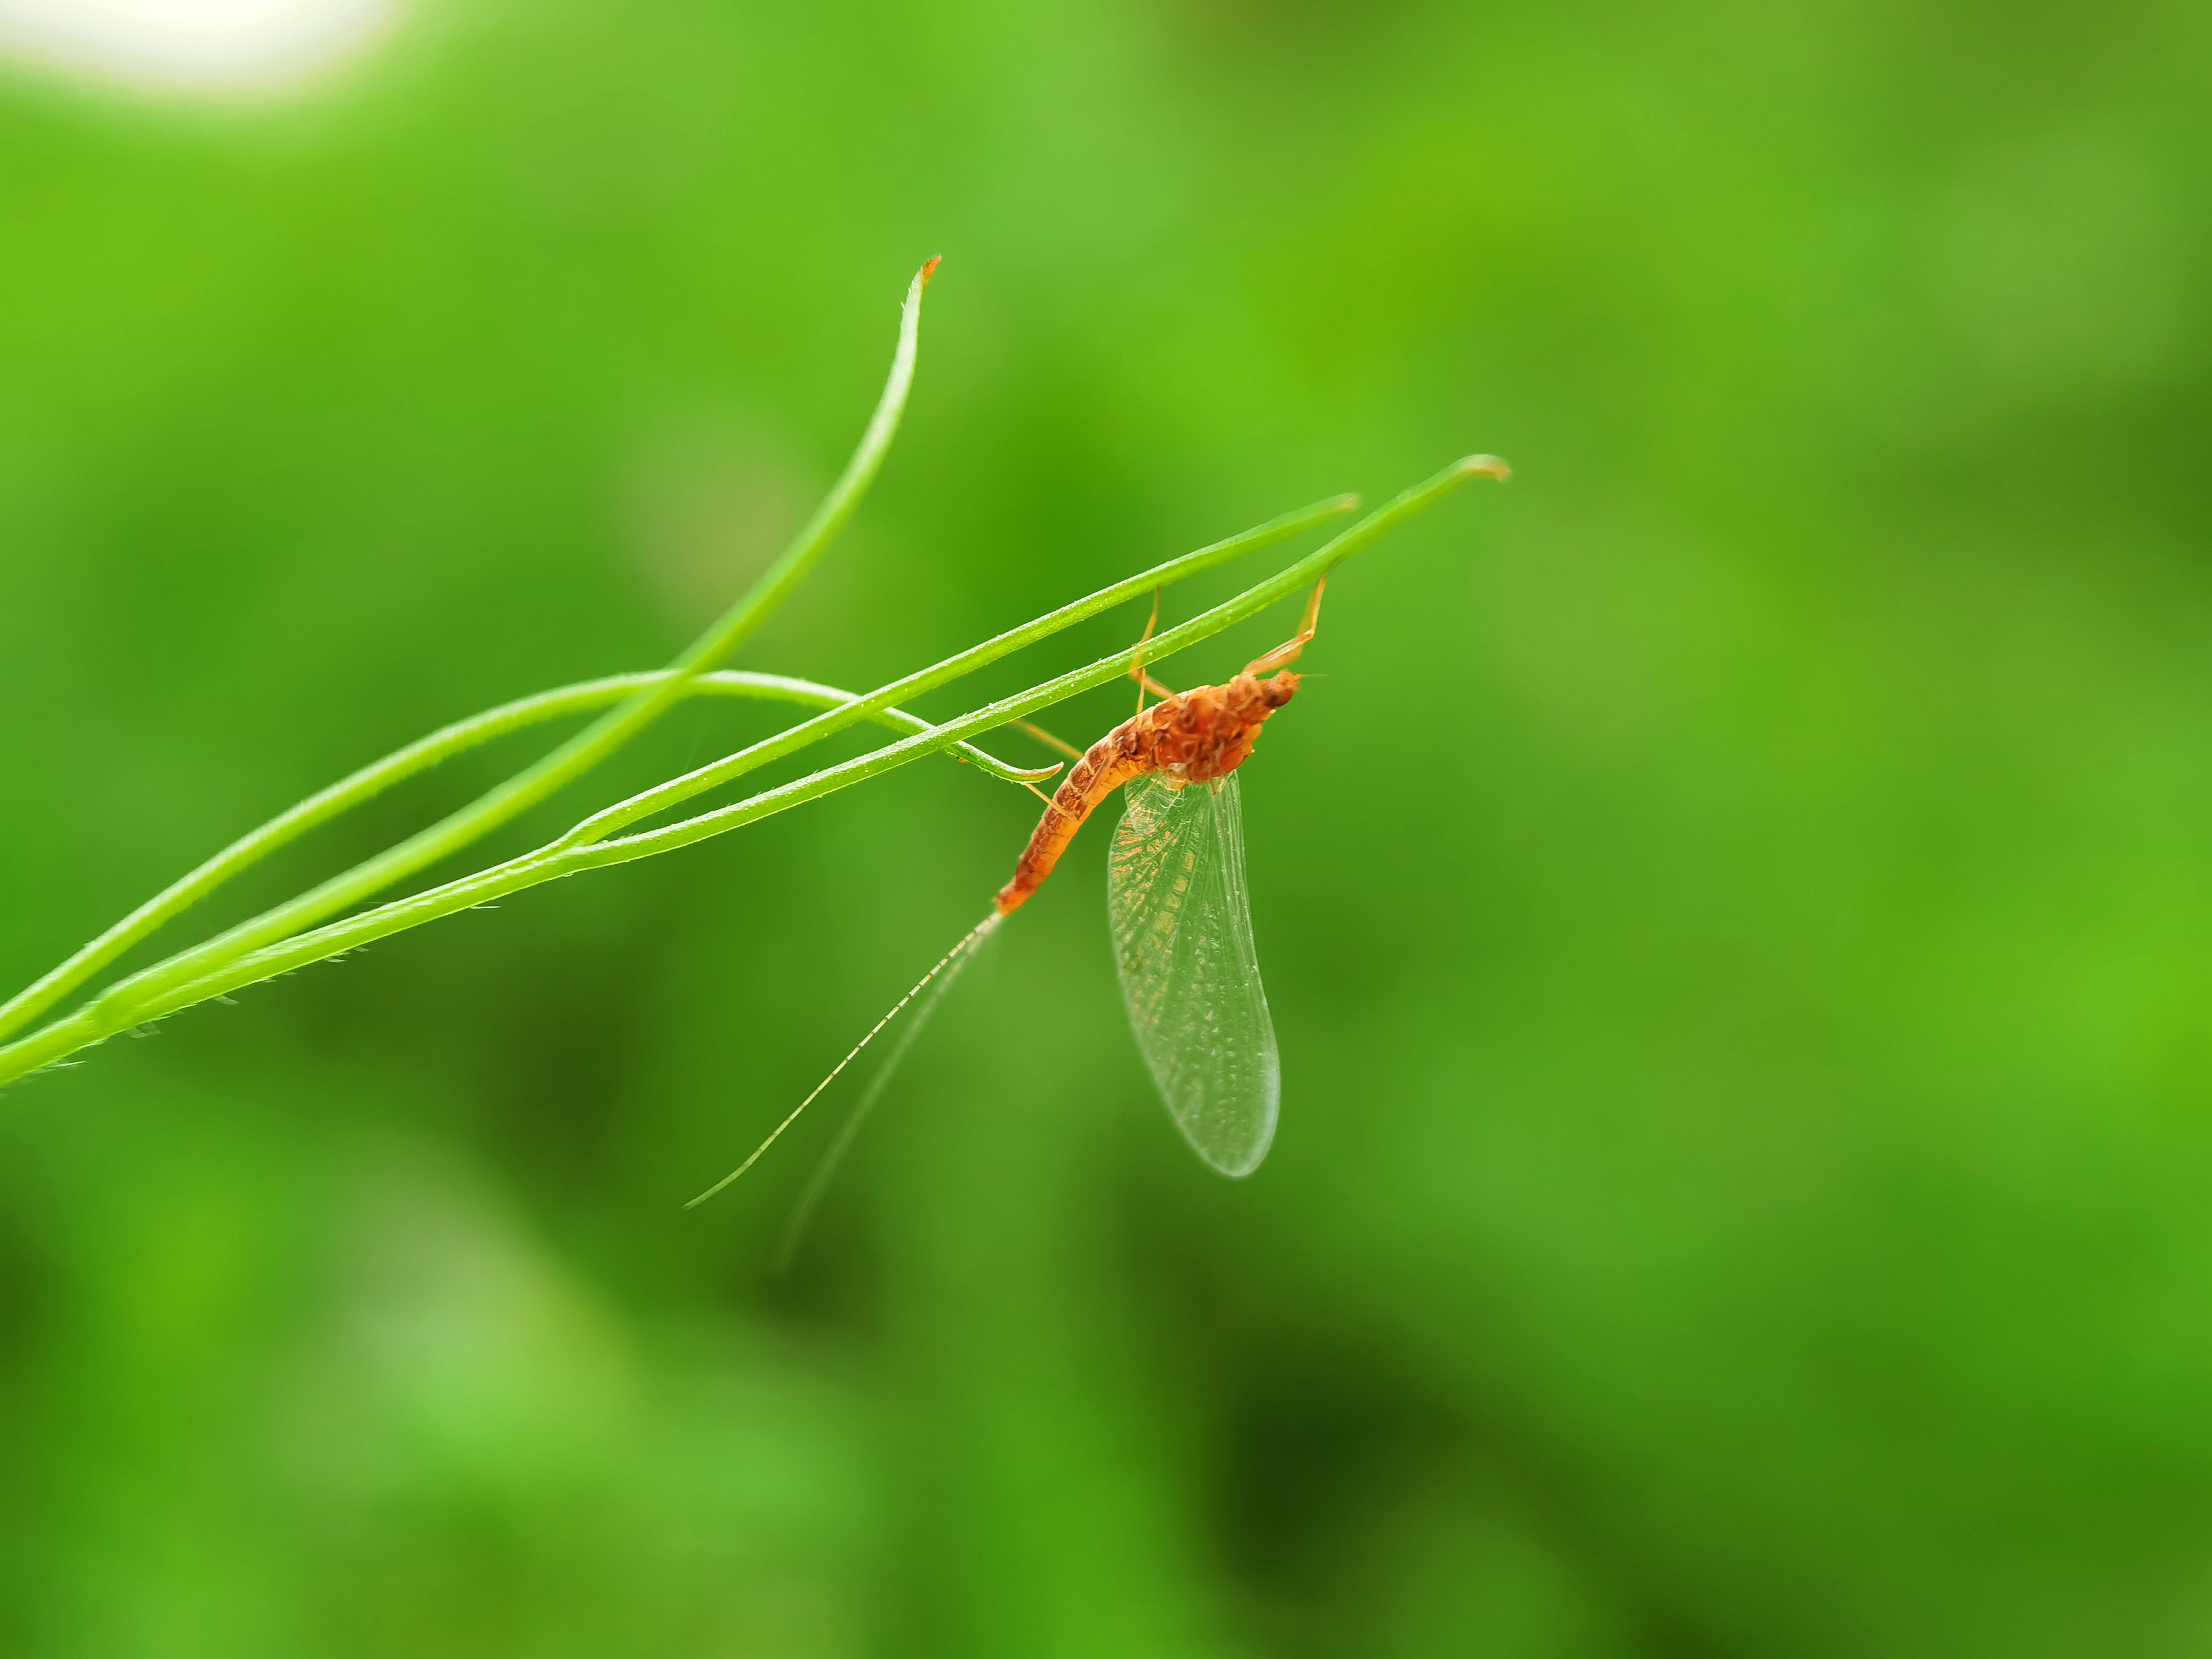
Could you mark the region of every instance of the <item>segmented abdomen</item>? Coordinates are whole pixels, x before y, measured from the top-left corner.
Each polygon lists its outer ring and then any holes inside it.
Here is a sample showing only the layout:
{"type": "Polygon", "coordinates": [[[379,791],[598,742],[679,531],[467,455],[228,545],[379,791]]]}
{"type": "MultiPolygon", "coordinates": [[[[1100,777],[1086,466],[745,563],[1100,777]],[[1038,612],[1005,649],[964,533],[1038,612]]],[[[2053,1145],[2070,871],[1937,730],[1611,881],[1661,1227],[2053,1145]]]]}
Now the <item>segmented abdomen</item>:
{"type": "Polygon", "coordinates": [[[1140,716],[1114,730],[1091,748],[1062,781],[1030,839],[1012,879],[1000,890],[995,903],[999,915],[1009,914],[1024,902],[1049,875],[1083,823],[1115,790],[1154,768],[1138,738],[1140,716]]]}

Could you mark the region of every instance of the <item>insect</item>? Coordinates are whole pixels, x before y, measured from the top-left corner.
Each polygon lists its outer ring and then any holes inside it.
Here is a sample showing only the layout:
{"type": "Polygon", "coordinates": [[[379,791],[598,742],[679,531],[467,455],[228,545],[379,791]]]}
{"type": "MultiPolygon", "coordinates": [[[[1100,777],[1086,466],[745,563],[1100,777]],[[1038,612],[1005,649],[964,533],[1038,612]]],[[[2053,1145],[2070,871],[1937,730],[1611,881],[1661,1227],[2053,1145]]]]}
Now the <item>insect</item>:
{"type": "Polygon", "coordinates": [[[1048,877],[1082,824],[1119,787],[1130,789],[1109,858],[1109,916],[1123,997],[1139,1048],[1173,1119],[1203,1159],[1226,1175],[1243,1176],[1259,1166],[1273,1139],[1279,1104],[1279,1060],[1253,942],[1244,871],[1240,800],[1234,772],[1251,754],[1265,722],[1296,695],[1300,678],[1287,669],[1314,636],[1325,582],[1316,584],[1298,633],[1224,684],[1173,694],[1144,672],[1141,640],[1130,673],[1139,684],[1139,712],[1091,746],[1057,789],[994,907],[1000,918],[1020,908],[1048,877]],[[1144,708],[1146,690],[1163,700],[1144,708]]]}
{"type": "Polygon", "coordinates": [[[1128,671],[1139,685],[1139,711],[1085,751],[1054,793],[990,913],[923,976],[738,1169],[691,1203],[696,1206],[738,1178],[902,1011],[928,990],[887,1065],[873,1081],[802,1199],[782,1247],[786,1259],[835,1167],[896,1065],[967,959],[1042,885],[1083,824],[1119,788],[1129,794],[1109,857],[1108,913],[1124,1000],[1139,1048],[1173,1119],[1194,1150],[1212,1167],[1233,1177],[1249,1174],[1263,1159],[1273,1138],[1279,1103],[1279,1060],[1251,935],[1236,769],[1250,756],[1265,722],[1297,695],[1300,677],[1287,669],[1314,636],[1326,580],[1316,585],[1297,633],[1225,683],[1175,694],[1146,672],[1143,654],[1158,620],[1158,600],[1128,671]]]}

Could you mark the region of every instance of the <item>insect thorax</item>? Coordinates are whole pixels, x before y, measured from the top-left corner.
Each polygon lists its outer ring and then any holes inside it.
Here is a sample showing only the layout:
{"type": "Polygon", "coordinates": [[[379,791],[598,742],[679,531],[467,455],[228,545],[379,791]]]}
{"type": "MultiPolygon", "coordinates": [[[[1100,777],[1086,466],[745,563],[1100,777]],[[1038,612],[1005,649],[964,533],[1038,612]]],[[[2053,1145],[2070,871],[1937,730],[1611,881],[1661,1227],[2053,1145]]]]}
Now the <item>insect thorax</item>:
{"type": "Polygon", "coordinates": [[[1247,673],[1223,685],[1201,687],[1166,700],[1139,718],[1146,759],[1158,770],[1181,781],[1203,781],[1225,776],[1249,757],[1266,720],[1295,695],[1298,682],[1296,675],[1285,671],[1263,682],[1247,673]]]}

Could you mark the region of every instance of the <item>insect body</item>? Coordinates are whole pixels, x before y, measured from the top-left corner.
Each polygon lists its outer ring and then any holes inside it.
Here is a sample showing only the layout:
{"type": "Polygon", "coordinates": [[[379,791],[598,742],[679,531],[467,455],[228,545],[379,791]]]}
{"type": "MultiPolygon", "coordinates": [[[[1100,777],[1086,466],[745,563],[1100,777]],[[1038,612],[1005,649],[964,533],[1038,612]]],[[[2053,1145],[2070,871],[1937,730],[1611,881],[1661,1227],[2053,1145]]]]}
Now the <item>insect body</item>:
{"type": "MultiPolygon", "coordinates": [[[[1236,771],[1250,755],[1264,723],[1296,696],[1300,677],[1285,670],[1314,636],[1323,586],[1316,584],[1298,633],[1224,684],[1176,694],[1158,685],[1143,670],[1149,623],[1129,670],[1140,686],[1137,714],[1082,754],[1059,744],[1079,762],[1056,791],[991,911],[943,957],[739,1167],[694,1204],[738,1178],[872,1040],[920,996],[901,1051],[962,967],[1048,877],[1081,826],[1117,787],[1128,793],[1109,861],[1109,916],[1122,992],[1138,1045],[1175,1121],[1199,1154],[1221,1172],[1240,1176],[1257,1167],[1271,1145],[1279,1103],[1279,1063],[1250,930],[1236,771]],[[1146,709],[1146,691],[1163,700],[1146,709]]],[[[1511,470],[1495,455],[1472,455],[1399,496],[1330,544],[1337,557],[1471,476],[1505,480],[1511,470]]],[[[882,1091],[880,1074],[802,1202],[799,1225],[866,1109],[882,1091]]]]}
{"type": "MultiPolygon", "coordinates": [[[[1174,1119],[1199,1154],[1223,1173],[1242,1176],[1258,1166],[1272,1141],[1278,1110],[1279,1066],[1249,927],[1236,769],[1249,757],[1266,720],[1295,696],[1300,678],[1285,670],[1314,635],[1324,584],[1316,584],[1298,634],[1224,684],[1174,694],[1146,674],[1142,651],[1152,631],[1149,623],[1129,670],[1139,685],[1139,711],[1085,752],[1054,793],[993,910],[918,982],[738,1168],[694,1200],[698,1205],[742,1176],[887,1024],[935,981],[908,1028],[908,1044],[960,968],[1047,878],[1082,824],[1117,788],[1133,784],[1109,861],[1109,908],[1123,994],[1139,1047],[1174,1119]],[[1147,709],[1140,705],[1147,690],[1163,700],[1147,709]]],[[[842,1137],[800,1206],[799,1225],[850,1138],[842,1137]]],[[[902,1043],[863,1101],[862,1116],[907,1043],[902,1043]]]]}
{"type": "Polygon", "coordinates": [[[1021,857],[1013,877],[996,896],[998,913],[1009,915],[1029,898],[1048,875],[1083,823],[1115,790],[1148,775],[1165,775],[1178,785],[1203,783],[1225,778],[1250,755],[1263,723],[1296,695],[1299,677],[1284,671],[1263,681],[1249,668],[1226,684],[1172,695],[1117,727],[1088,750],[1057,789],[1021,857]]]}
{"type": "Polygon", "coordinates": [[[1265,721],[1295,696],[1300,678],[1284,668],[1313,636],[1323,587],[1317,585],[1298,634],[1224,684],[1169,694],[1143,672],[1141,642],[1131,672],[1144,689],[1162,691],[1164,700],[1113,730],[1084,755],[1053,796],[994,908],[1001,917],[1022,905],[1047,878],[1085,820],[1116,789],[1129,785],[1127,802],[1109,858],[1108,910],[1123,996],[1138,1046],[1171,1115],[1195,1151],[1222,1173],[1242,1176],[1258,1166],[1272,1140],[1279,1109],[1279,1064],[1249,924],[1236,769],[1250,756],[1265,721]]]}

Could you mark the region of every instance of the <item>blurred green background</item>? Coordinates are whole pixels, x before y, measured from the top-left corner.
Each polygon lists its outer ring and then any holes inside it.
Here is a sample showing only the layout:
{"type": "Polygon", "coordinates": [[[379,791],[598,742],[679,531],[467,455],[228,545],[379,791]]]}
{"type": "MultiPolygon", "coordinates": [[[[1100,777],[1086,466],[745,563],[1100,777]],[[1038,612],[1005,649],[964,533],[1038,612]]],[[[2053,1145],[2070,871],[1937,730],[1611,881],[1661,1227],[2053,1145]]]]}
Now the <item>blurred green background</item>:
{"type": "MultiPolygon", "coordinates": [[[[859,524],[743,665],[871,685],[1126,573],[1338,489],[1381,496],[1474,448],[1515,462],[1346,569],[1299,698],[1243,774],[1255,923],[1285,1057],[1283,1131],[1262,1171],[1231,1185],[1190,1157],[1149,1091],[1115,994],[1095,829],[930,1028],[786,1279],[768,1261],[832,1115],[705,1211],[684,1212],[988,901],[1034,819],[1028,796],[936,762],[672,857],[544,889],[187,1015],[0,1097],[0,1652],[33,1656],[2182,1655],[2212,1651],[2212,13],[2203,5],[1505,5],[1282,0],[780,7],[703,0],[428,0],[388,42],[316,88],[244,104],[140,97],[17,68],[0,78],[0,957],[12,988],[235,833],[445,720],[547,685],[663,662],[767,557],[841,464],[878,387],[908,275],[941,252],[906,431],[859,524]]],[[[238,916],[465,799],[530,740],[434,776],[306,844],[205,918],[238,916]]],[[[765,714],[696,709],[503,844],[769,727],[765,714]]],[[[1135,606],[921,705],[944,714],[1135,636],[1135,606]]],[[[1291,629],[1289,606],[1162,669],[1171,684],[1218,678],[1291,629]]],[[[1114,690],[1048,722],[1087,742],[1127,710],[1114,690]]],[[[1261,570],[1172,592],[1172,617],[1261,570]]]]}

